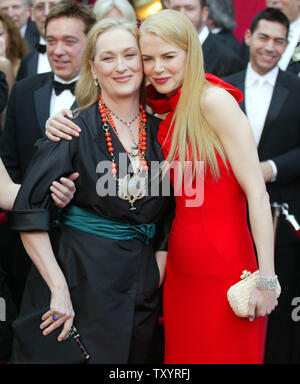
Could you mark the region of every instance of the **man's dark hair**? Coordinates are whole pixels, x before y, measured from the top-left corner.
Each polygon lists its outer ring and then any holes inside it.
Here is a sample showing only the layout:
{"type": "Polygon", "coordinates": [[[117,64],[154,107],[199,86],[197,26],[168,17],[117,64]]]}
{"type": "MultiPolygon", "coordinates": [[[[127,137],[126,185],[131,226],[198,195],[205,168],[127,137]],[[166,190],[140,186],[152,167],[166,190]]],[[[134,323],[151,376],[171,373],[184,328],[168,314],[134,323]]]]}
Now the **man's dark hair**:
{"type": "Polygon", "coordinates": [[[45,29],[47,30],[47,26],[50,21],[54,19],[57,19],[62,17],[75,18],[82,20],[85,26],[85,30],[84,31],[86,35],[96,22],[96,17],[92,9],[87,5],[82,4],[75,1],[69,0],[62,0],[56,4],[51,10],[47,16],[45,25],[45,29]]]}
{"type": "Polygon", "coordinates": [[[255,33],[254,32],[257,28],[260,20],[265,20],[279,23],[285,26],[287,30],[286,38],[288,36],[290,23],[289,20],[286,15],[279,10],[274,8],[265,8],[267,9],[261,11],[253,18],[252,23],[250,29],[251,33],[255,33]]]}

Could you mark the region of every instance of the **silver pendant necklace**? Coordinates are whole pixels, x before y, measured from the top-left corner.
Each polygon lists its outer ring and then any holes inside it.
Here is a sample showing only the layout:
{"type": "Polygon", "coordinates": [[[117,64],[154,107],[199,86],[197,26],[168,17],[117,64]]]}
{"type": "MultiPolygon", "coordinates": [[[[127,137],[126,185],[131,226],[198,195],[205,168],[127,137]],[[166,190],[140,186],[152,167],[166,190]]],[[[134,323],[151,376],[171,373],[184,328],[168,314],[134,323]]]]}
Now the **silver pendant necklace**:
{"type": "Polygon", "coordinates": [[[131,137],[133,142],[131,146],[131,152],[129,153],[131,156],[135,156],[138,149],[138,145],[135,138],[131,128],[131,126],[137,119],[139,115],[139,110],[137,114],[131,121],[127,122],[118,116],[109,108],[111,113],[115,118],[128,127],[131,137]]]}
{"type": "Polygon", "coordinates": [[[146,130],[147,120],[144,108],[140,105],[140,110],[138,114],[130,123],[132,123],[140,115],[141,117],[139,121],[139,146],[136,143],[132,144],[132,150],[129,154],[120,140],[114,123],[110,114],[113,115],[112,111],[106,107],[101,96],[99,98],[99,111],[102,118],[103,125],[102,127],[105,133],[108,149],[112,162],[112,174],[117,183],[118,187],[117,195],[120,199],[127,200],[130,205],[130,210],[137,210],[134,205],[135,201],[141,199],[147,195],[147,188],[148,168],[147,161],[145,158],[147,146],[147,134],[146,130]],[[110,128],[114,131],[120,142],[127,153],[133,168],[133,174],[128,174],[122,178],[117,178],[117,164],[114,155],[114,150],[111,143],[110,128]]]}

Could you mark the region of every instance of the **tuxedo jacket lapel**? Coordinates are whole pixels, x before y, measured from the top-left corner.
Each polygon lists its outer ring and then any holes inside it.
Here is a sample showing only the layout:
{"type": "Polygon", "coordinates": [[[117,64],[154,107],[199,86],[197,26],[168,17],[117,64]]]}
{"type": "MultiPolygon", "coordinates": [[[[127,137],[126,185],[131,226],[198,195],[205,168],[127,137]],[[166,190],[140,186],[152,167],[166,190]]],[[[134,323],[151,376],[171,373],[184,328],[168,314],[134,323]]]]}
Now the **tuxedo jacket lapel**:
{"type": "Polygon", "coordinates": [[[29,47],[29,51],[33,50],[35,47],[35,46],[39,41],[40,36],[37,28],[35,23],[28,19],[27,24],[25,35],[24,37],[29,47]]]}
{"type": "Polygon", "coordinates": [[[34,50],[30,56],[30,58],[28,55],[28,60],[26,63],[26,68],[27,72],[26,77],[37,74],[38,62],[38,60],[39,54],[37,50],[34,50]]]}
{"type": "Polygon", "coordinates": [[[246,71],[242,71],[244,72],[240,72],[239,77],[238,76],[236,87],[243,93],[244,97],[241,103],[240,102],[240,107],[244,113],[246,113],[245,100],[245,81],[246,71]]]}
{"type": "Polygon", "coordinates": [[[272,130],[272,126],[278,117],[289,93],[288,85],[284,83],[281,74],[280,70],[275,84],[275,85],[270,105],[267,115],[261,138],[258,147],[258,151],[260,152],[265,142],[268,138],[272,130]]]}
{"type": "Polygon", "coordinates": [[[209,35],[202,45],[203,56],[207,57],[209,55],[211,48],[210,35],[209,35]]]}
{"type": "Polygon", "coordinates": [[[210,73],[217,74],[213,72],[215,72],[216,64],[218,60],[219,54],[215,46],[214,36],[210,32],[209,34],[202,45],[202,46],[204,61],[205,72],[210,73]]]}
{"type": "Polygon", "coordinates": [[[49,117],[50,111],[50,105],[51,95],[53,84],[53,73],[49,74],[49,78],[43,83],[41,87],[37,89],[34,93],[34,100],[35,108],[40,129],[41,129],[42,135],[44,135],[45,131],[45,125],[46,121],[49,117]]]}
{"type": "MultiPolygon", "coordinates": [[[[246,113],[245,106],[245,81],[246,71],[242,71],[234,75],[234,81],[228,81],[229,83],[237,88],[243,93],[244,97],[241,103],[240,102],[240,107],[244,113],[246,113]]],[[[226,77],[223,81],[227,81],[226,77]]]]}
{"type": "Polygon", "coordinates": [[[70,108],[73,112],[78,108],[78,103],[77,105],[76,99],[70,108]]]}

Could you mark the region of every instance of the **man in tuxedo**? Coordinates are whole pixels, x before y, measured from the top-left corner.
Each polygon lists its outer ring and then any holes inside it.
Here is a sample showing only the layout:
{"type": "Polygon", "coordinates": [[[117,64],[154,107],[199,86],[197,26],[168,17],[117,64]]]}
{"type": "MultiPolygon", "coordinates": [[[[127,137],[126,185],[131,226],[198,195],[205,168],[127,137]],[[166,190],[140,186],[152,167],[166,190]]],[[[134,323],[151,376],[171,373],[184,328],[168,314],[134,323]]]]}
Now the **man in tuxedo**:
{"type": "MultiPolygon", "coordinates": [[[[288,45],[278,64],[279,68],[296,74],[300,77],[300,9],[300,0],[266,0],[266,7],[270,7],[281,10],[288,18],[290,22],[289,34],[288,37],[288,45]],[[298,55],[295,53],[298,52],[298,55]]],[[[249,49],[247,45],[243,42],[241,46],[241,55],[246,62],[247,63],[249,59],[249,49]]]]}
{"type": "Polygon", "coordinates": [[[288,45],[278,64],[279,68],[283,70],[287,70],[300,75],[300,57],[298,61],[293,58],[296,47],[300,45],[300,0],[266,0],[267,7],[271,7],[279,9],[287,16],[290,22],[290,26],[288,38],[288,45]]]}
{"type": "MultiPolygon", "coordinates": [[[[74,105],[75,97],[73,93],[75,82],[79,74],[81,63],[81,57],[85,42],[87,33],[96,21],[95,16],[90,7],[70,0],[63,0],[54,6],[46,19],[46,30],[47,52],[53,72],[35,75],[17,82],[13,86],[8,103],[4,130],[0,140],[0,155],[12,179],[18,183],[22,183],[28,165],[33,155],[35,142],[45,134],[45,122],[50,116],[63,108],[70,108],[74,105]]],[[[13,285],[15,292],[13,292],[17,305],[19,305],[22,295],[24,283],[29,266],[27,261],[29,258],[20,254],[20,248],[13,244],[10,252],[11,262],[11,272],[17,282],[13,285]]]]}
{"type": "Polygon", "coordinates": [[[14,85],[9,99],[4,130],[1,140],[1,153],[2,159],[9,173],[15,182],[21,183],[33,152],[35,141],[44,135],[46,119],[63,108],[71,108],[75,100],[73,90],[80,71],[82,51],[85,43],[87,33],[95,21],[94,13],[89,7],[69,0],[64,0],[55,5],[47,16],[46,29],[47,54],[53,72],[35,75],[17,82],[14,85]],[[80,15],[75,17],[67,15],[76,11],[80,15]]]}
{"type": "Polygon", "coordinates": [[[39,36],[30,52],[22,58],[19,70],[17,76],[17,81],[25,78],[32,75],[41,73],[45,73],[51,71],[51,68],[46,51],[45,30],[45,24],[46,18],[53,6],[61,0],[32,0],[32,19],[36,24],[38,30],[39,36]]]}
{"type": "Polygon", "coordinates": [[[30,0],[0,0],[0,10],[4,13],[11,17],[20,30],[20,33],[27,43],[29,50],[34,48],[39,39],[39,33],[35,23],[29,19],[30,13],[30,0]]]}
{"type": "Polygon", "coordinates": [[[221,40],[227,44],[238,54],[240,50],[240,45],[237,39],[232,32],[236,27],[234,7],[232,0],[207,0],[207,5],[209,9],[209,16],[207,20],[207,25],[211,32],[217,35],[221,40]]]}
{"type": "Polygon", "coordinates": [[[289,43],[281,59],[278,64],[280,69],[289,71],[296,74],[300,76],[300,0],[266,0],[267,7],[271,7],[279,9],[287,16],[290,22],[290,26],[288,39],[289,43]],[[296,48],[299,53],[295,56],[296,48]]]}
{"type": "Polygon", "coordinates": [[[168,0],[169,8],[180,12],[187,16],[193,24],[198,32],[203,51],[204,59],[205,71],[220,77],[226,76],[240,71],[243,67],[243,63],[237,54],[216,35],[210,32],[206,24],[209,14],[209,8],[207,7],[206,0],[168,0]]]}
{"type": "MultiPolygon", "coordinates": [[[[261,167],[269,195],[271,203],[288,203],[290,212],[300,221],[300,110],[299,106],[300,80],[297,76],[286,71],[279,70],[278,64],[288,44],[289,20],[281,11],[273,8],[267,8],[256,15],[252,22],[251,29],[246,32],[245,40],[250,49],[250,60],[246,70],[223,79],[240,89],[246,96],[240,107],[246,112],[256,140],[261,167]]],[[[300,363],[300,326],[291,317],[293,309],[292,302],[294,298],[300,296],[300,241],[287,224],[284,219],[280,218],[277,234],[275,250],[275,267],[282,289],[278,307],[269,317],[265,361],[269,363],[300,363]]]]}

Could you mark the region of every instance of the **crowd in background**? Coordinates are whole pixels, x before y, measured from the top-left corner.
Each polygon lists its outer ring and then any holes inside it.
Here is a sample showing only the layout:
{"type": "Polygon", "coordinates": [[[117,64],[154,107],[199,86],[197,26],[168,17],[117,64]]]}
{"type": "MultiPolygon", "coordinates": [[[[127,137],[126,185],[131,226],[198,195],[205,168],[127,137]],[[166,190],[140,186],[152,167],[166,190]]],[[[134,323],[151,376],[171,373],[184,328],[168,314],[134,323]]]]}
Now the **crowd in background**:
{"type": "MultiPolygon", "coordinates": [[[[299,113],[300,79],[300,0],[267,0],[259,3],[259,8],[276,8],[283,12],[282,23],[271,17],[250,29],[250,23],[242,33],[234,6],[241,8],[237,0],[171,0],[155,1],[99,0],[92,2],[83,0],[82,3],[89,4],[93,9],[97,20],[109,17],[121,17],[141,24],[144,18],[166,7],[184,13],[197,29],[203,50],[205,70],[221,78],[240,89],[246,95],[241,107],[248,117],[255,136],[262,170],[272,203],[288,203],[291,212],[300,220],[300,118],[299,113]]],[[[56,100],[50,99],[51,91],[48,74],[52,71],[66,83],[77,81],[80,65],[80,52],[75,53],[70,51],[65,54],[72,63],[73,73],[65,79],[55,58],[59,55],[51,50],[51,38],[45,35],[45,24],[48,13],[61,0],[0,0],[0,151],[1,158],[14,182],[21,183],[32,155],[34,142],[42,136],[46,120],[63,108],[70,108],[75,100],[72,93],[56,95],[56,100]]],[[[300,241],[282,219],[277,230],[275,259],[276,269],[282,288],[281,304],[269,318],[265,358],[265,363],[300,363],[300,323],[292,319],[293,299],[300,296],[300,241]]],[[[8,322],[0,322],[0,361],[9,360],[11,337],[10,323],[15,317],[20,305],[24,284],[30,265],[17,234],[9,230],[6,213],[0,210],[0,269],[4,272],[0,281],[0,297],[7,297],[8,322]]]]}

